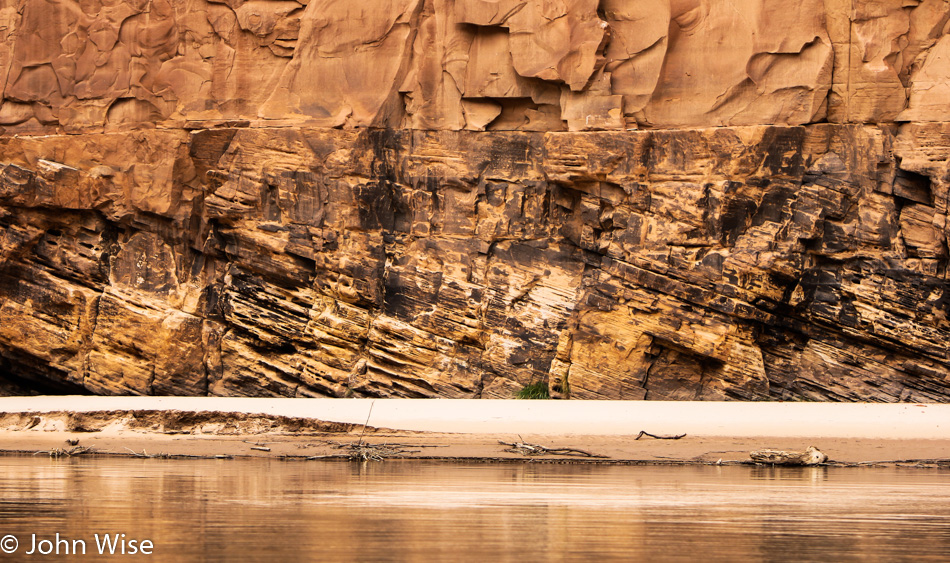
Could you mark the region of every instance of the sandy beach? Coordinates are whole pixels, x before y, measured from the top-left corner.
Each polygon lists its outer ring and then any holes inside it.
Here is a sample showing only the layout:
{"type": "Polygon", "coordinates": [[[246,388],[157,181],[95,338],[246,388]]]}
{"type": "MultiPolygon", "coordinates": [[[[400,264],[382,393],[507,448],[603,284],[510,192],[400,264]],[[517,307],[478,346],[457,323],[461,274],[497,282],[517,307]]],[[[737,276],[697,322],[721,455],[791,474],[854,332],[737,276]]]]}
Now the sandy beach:
{"type": "Polygon", "coordinates": [[[0,397],[0,450],[5,453],[67,455],[124,455],[144,457],[264,457],[294,460],[351,459],[361,453],[382,459],[421,458],[430,459],[537,462],[660,463],[747,463],[750,451],[762,449],[798,450],[814,445],[839,464],[884,463],[936,467],[950,467],[950,404],[874,404],[592,401],[517,401],[465,400],[190,398],[168,397],[0,397]],[[554,452],[526,452],[501,443],[539,445],[554,452]]]}

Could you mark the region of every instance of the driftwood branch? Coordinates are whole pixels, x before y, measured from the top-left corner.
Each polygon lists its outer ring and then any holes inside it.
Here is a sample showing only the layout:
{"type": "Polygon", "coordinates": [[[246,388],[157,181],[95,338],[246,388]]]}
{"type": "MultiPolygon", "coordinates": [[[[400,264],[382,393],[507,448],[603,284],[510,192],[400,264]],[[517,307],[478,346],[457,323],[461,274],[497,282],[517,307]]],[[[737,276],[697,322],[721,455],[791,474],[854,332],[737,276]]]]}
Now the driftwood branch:
{"type": "Polygon", "coordinates": [[[92,452],[93,450],[93,446],[82,446],[74,445],[74,447],[68,448],[55,448],[46,452],[35,452],[38,453],[48,453],[49,456],[54,458],[63,457],[69,457],[76,456],[92,452]]]}
{"type": "Polygon", "coordinates": [[[809,447],[805,452],[773,450],[767,449],[753,451],[749,454],[752,461],[759,464],[800,466],[815,465],[822,464],[828,460],[828,456],[823,453],[814,447],[809,447]]]}
{"type": "Polygon", "coordinates": [[[558,455],[598,458],[608,458],[609,456],[598,454],[575,448],[549,448],[544,446],[522,442],[507,442],[499,440],[498,443],[510,447],[505,451],[513,453],[520,453],[527,456],[558,455]]]}
{"type": "Polygon", "coordinates": [[[142,453],[138,453],[130,448],[126,447],[124,449],[130,452],[131,456],[138,458],[157,459],[174,459],[178,458],[197,459],[233,459],[233,456],[225,454],[209,455],[176,454],[161,453],[155,454],[148,454],[146,450],[143,449],[142,453]]]}
{"type": "Polygon", "coordinates": [[[657,435],[649,433],[645,431],[640,431],[634,440],[638,440],[642,437],[645,436],[656,439],[665,440],[677,440],[682,438],[686,436],[686,434],[676,435],[657,435]]]}
{"type": "Polygon", "coordinates": [[[132,456],[142,458],[148,458],[167,459],[172,456],[165,453],[152,454],[148,454],[144,448],[142,453],[138,453],[130,448],[126,447],[124,449],[128,450],[132,456]]]}
{"type": "MultiPolygon", "coordinates": [[[[446,445],[391,443],[378,443],[374,444],[363,441],[355,443],[342,443],[329,440],[321,441],[335,449],[346,451],[338,454],[308,456],[303,459],[311,460],[330,459],[348,459],[354,461],[382,461],[388,458],[403,457],[407,454],[420,453],[422,448],[435,448],[450,447],[446,445]]],[[[294,456],[281,456],[287,458],[294,456]]]]}
{"type": "Polygon", "coordinates": [[[929,458],[927,459],[910,459],[884,460],[857,462],[841,462],[829,460],[826,464],[847,467],[862,467],[875,466],[898,465],[903,465],[907,464],[917,467],[926,467],[930,466],[945,467],[950,467],[950,458],[929,458]]]}
{"type": "Polygon", "coordinates": [[[354,461],[382,461],[387,458],[394,457],[398,457],[408,453],[418,453],[420,450],[410,450],[405,448],[416,447],[425,447],[423,446],[413,446],[405,444],[390,444],[386,443],[376,444],[372,444],[361,441],[357,443],[341,444],[336,445],[335,448],[348,450],[346,457],[354,461]]]}

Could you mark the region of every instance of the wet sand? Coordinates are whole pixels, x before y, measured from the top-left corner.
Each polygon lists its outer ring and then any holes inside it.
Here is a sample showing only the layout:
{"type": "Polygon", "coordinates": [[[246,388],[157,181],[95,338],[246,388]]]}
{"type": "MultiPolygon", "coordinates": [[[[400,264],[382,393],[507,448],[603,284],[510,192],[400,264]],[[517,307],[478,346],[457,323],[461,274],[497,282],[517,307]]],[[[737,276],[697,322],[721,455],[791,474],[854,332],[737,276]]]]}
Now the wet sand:
{"type": "Polygon", "coordinates": [[[814,445],[840,464],[892,463],[950,468],[950,405],[886,405],[806,403],[731,403],[580,401],[528,401],[262,399],[137,397],[0,397],[0,452],[40,455],[134,455],[142,457],[266,457],[292,460],[350,458],[362,452],[388,459],[407,458],[502,461],[564,461],[620,463],[729,463],[749,461],[749,451],[760,449],[801,450],[814,445]],[[498,441],[530,443],[551,448],[572,448],[602,457],[563,454],[531,455],[511,451],[498,441]],[[636,437],[641,430],[659,436],[686,435],[676,440],[636,437]]]}

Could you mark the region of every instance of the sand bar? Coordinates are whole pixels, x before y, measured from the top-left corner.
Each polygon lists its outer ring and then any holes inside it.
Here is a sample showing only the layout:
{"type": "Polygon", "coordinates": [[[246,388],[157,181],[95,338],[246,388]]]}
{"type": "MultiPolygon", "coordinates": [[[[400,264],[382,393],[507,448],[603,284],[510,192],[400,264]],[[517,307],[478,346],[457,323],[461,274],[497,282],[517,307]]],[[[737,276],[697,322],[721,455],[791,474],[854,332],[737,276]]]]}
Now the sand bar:
{"type": "Polygon", "coordinates": [[[886,463],[950,469],[950,405],[882,404],[464,400],[203,398],[155,397],[0,397],[0,453],[59,454],[77,444],[93,453],[112,455],[304,459],[351,459],[353,444],[373,445],[388,458],[433,459],[453,461],[556,461],[624,463],[720,463],[749,462],[749,451],[765,448],[800,451],[813,444],[836,461],[845,464],[886,463]],[[557,454],[526,457],[523,452],[511,451],[498,441],[532,443],[552,448],[575,448],[604,457],[591,458],[557,454]],[[636,438],[641,430],[661,436],[686,435],[679,440],[636,438]]]}
{"type": "Polygon", "coordinates": [[[125,397],[44,396],[0,398],[0,412],[44,412],[61,411],[84,412],[120,410],[154,410],[211,411],[264,414],[362,424],[369,418],[369,425],[394,429],[429,432],[623,436],[644,430],[659,434],[688,434],[692,436],[765,437],[797,437],[950,440],[950,404],[785,403],[769,402],[536,401],[495,400],[230,398],[208,397],[125,397]]]}

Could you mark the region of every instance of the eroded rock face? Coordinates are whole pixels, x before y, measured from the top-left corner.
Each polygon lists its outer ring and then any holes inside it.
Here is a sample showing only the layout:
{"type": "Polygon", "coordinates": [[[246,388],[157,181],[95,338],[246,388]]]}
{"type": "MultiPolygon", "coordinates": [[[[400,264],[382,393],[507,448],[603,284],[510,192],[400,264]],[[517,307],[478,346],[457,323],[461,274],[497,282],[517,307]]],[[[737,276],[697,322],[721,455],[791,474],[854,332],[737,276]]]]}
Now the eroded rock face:
{"type": "Polygon", "coordinates": [[[510,397],[527,384],[545,382],[554,396],[579,398],[942,401],[950,399],[950,347],[947,224],[950,130],[947,120],[950,1],[888,0],[878,2],[745,0],[384,0],[369,2],[318,0],[0,0],[0,391],[309,396],[510,397]]]}
{"type": "Polygon", "coordinates": [[[0,270],[0,349],[7,372],[34,382],[107,393],[315,396],[509,397],[526,384],[545,380],[554,394],[576,398],[887,400],[939,401],[950,398],[946,221],[950,125],[908,125],[895,135],[886,127],[826,124],[803,127],[754,127],[652,132],[559,133],[227,128],[189,132],[147,131],[64,136],[2,138],[2,262],[0,270]]]}
{"type": "Polygon", "coordinates": [[[950,13],[947,0],[890,0],[854,3],[849,0],[637,0],[380,0],[368,2],[321,0],[6,0],[0,4],[0,125],[19,132],[71,132],[124,129],[163,122],[166,127],[199,127],[210,121],[246,121],[261,125],[356,126],[449,130],[601,130],[835,122],[942,121],[948,94],[946,30],[950,13]]]}

